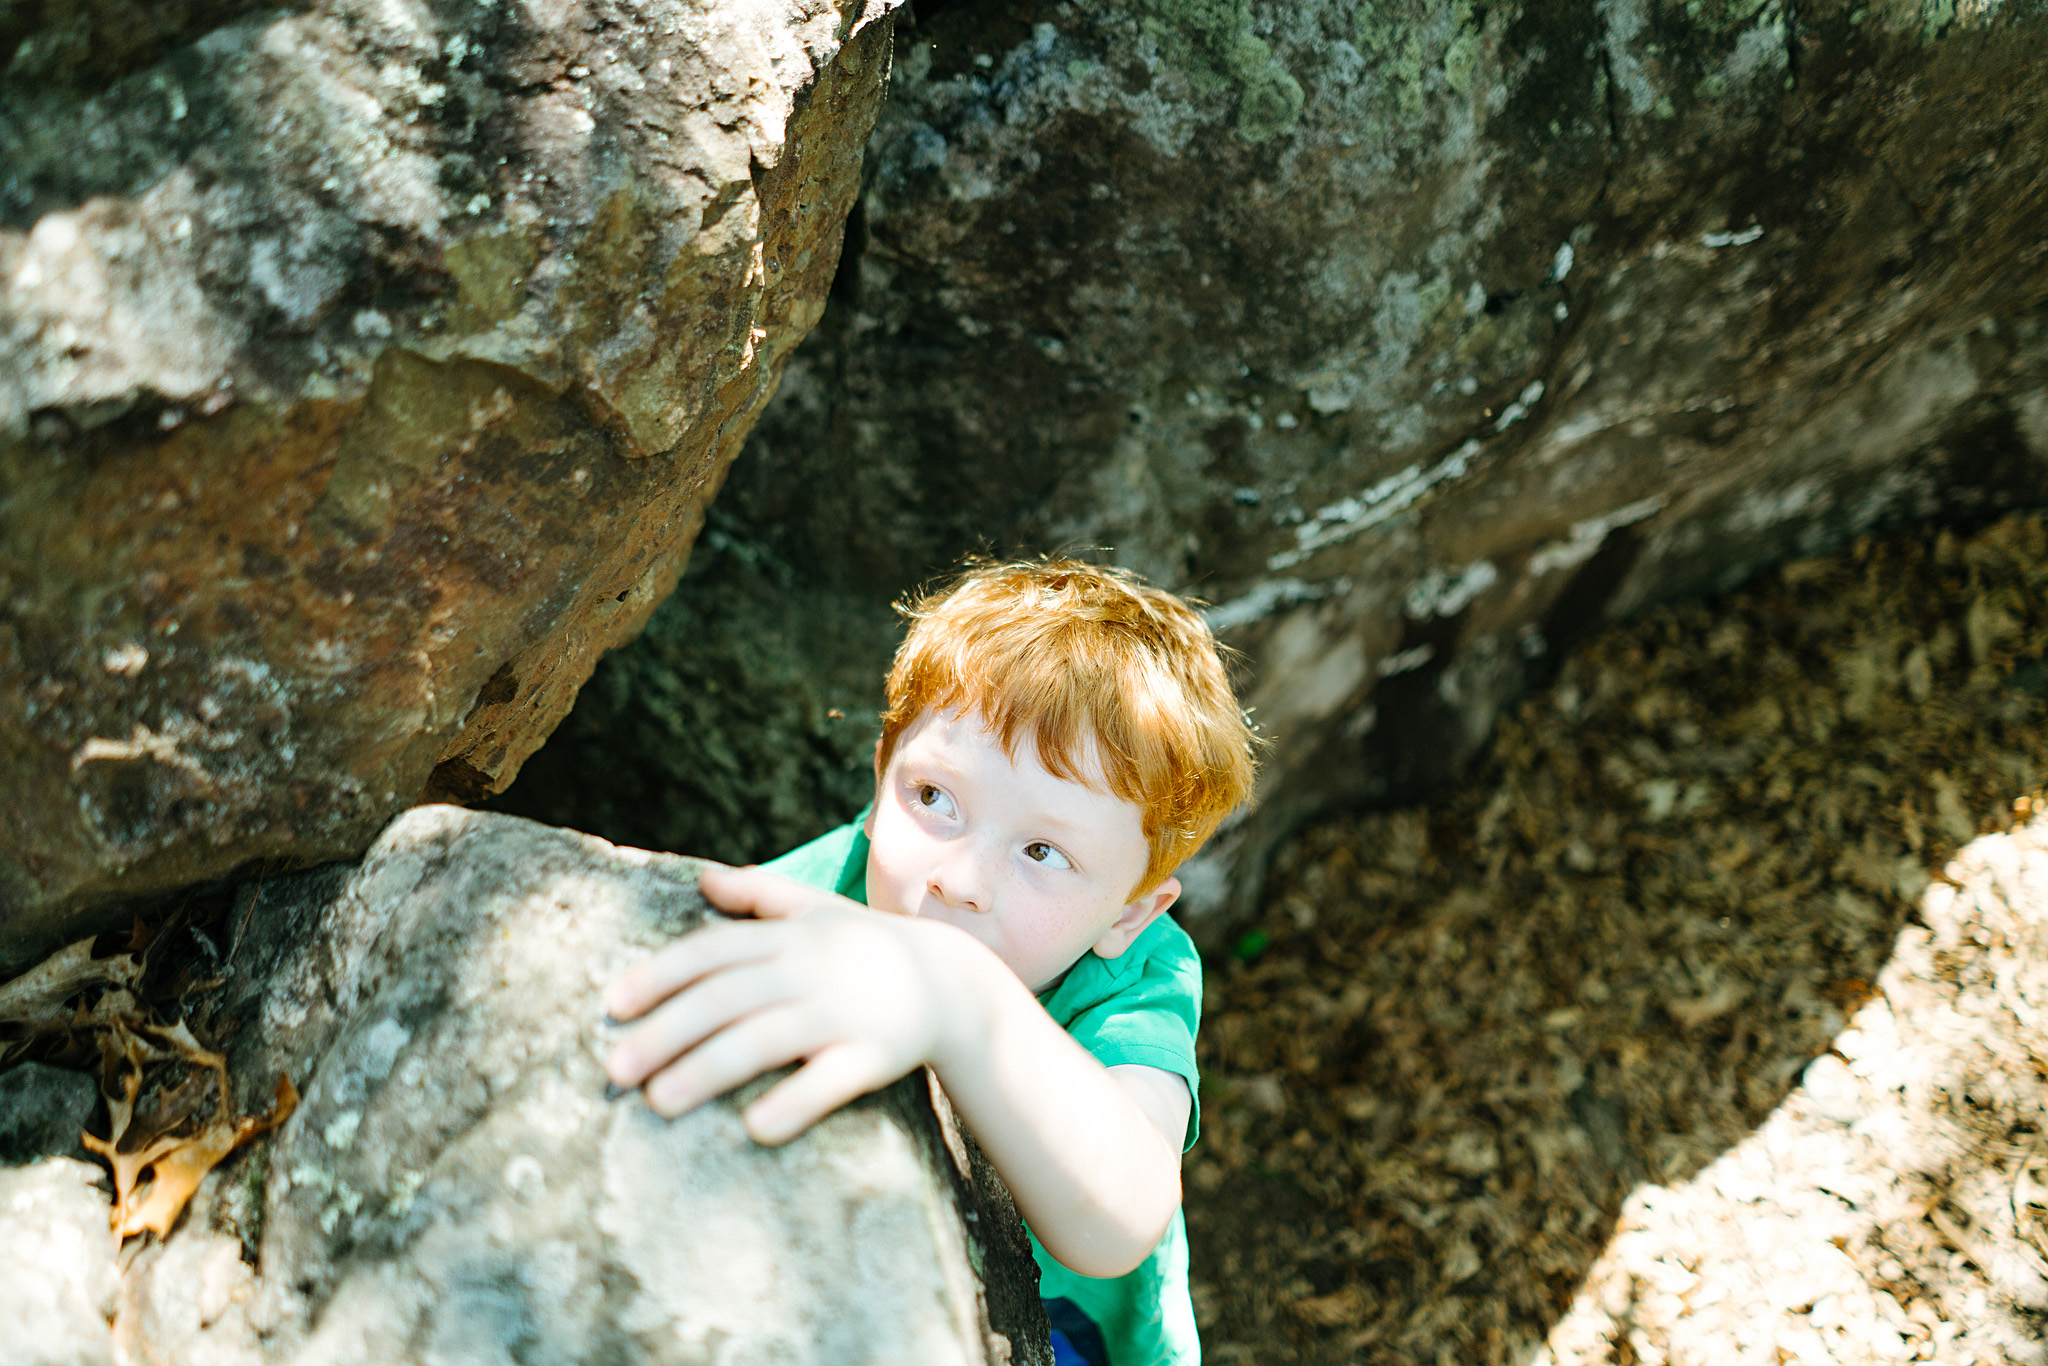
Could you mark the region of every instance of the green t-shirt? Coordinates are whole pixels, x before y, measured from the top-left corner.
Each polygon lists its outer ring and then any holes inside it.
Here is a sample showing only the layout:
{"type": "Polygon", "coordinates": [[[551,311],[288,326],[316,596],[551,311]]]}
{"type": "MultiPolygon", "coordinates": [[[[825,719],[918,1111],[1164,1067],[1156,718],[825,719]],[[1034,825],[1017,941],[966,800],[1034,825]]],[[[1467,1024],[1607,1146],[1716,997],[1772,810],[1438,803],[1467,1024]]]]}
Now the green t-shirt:
{"type": "MultiPolygon", "coordinates": [[[[1194,1047],[1202,991],[1200,957],[1180,926],[1161,915],[1115,960],[1087,953],[1051,988],[1037,997],[1054,1020],[1104,1065],[1143,1064],[1184,1078],[1192,1097],[1184,1149],[1193,1145],[1198,1132],[1199,1096],[1194,1047]]],[[[1071,1300],[1102,1329],[1112,1366],[1195,1366],[1201,1356],[1188,1287],[1188,1248],[1182,1212],[1176,1209],[1167,1231],[1145,1262],[1124,1277],[1086,1278],[1057,1263],[1032,1236],[1032,1250],[1041,1270],[1041,1296],[1071,1300]]],[[[857,819],[762,866],[796,881],[867,904],[865,875],[869,844],[857,819]]]]}

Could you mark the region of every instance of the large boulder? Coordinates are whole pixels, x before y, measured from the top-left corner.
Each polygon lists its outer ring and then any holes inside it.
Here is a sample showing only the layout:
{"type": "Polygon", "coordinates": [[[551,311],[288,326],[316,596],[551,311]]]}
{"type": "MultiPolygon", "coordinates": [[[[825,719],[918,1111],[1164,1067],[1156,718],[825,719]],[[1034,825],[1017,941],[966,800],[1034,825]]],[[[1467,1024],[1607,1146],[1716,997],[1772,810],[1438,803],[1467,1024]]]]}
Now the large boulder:
{"type": "Polygon", "coordinates": [[[600,1062],[609,1036],[600,990],[627,963],[708,917],[691,860],[625,849],[509,817],[427,805],[393,822],[361,862],[270,880],[241,898],[245,926],[205,1017],[225,1033],[238,1110],[263,1108],[279,1074],[297,1081],[304,1099],[267,1152],[216,1171],[171,1236],[130,1259],[116,1293],[103,1203],[64,1157],[0,1176],[0,1188],[50,1227],[0,1239],[0,1286],[13,1286],[41,1258],[25,1307],[70,1334],[34,1360],[96,1360],[57,1348],[94,1329],[135,1361],[371,1366],[407,1362],[785,1363],[789,1366],[990,1366],[1051,1360],[1036,1271],[1013,1206],[922,1071],[833,1115],[786,1148],[762,1149],[748,1140],[731,1097],[669,1123],[632,1094],[609,1100],[600,1062]],[[64,1238],[80,1198],[94,1210],[92,1239],[64,1238]]]}
{"type": "Polygon", "coordinates": [[[359,853],[390,816],[429,795],[471,799],[503,787],[566,711],[600,653],[633,635],[675,582],[708,503],[797,342],[819,318],[888,64],[887,1],[574,0],[561,4],[331,0],[295,5],[108,3],[9,6],[0,32],[0,788],[0,968],[29,959],[98,905],[276,859],[307,863],[359,853]]]}
{"type": "Polygon", "coordinates": [[[1452,774],[1483,741],[1495,715],[1585,629],[1658,599],[1716,588],[1885,522],[2048,500],[2048,84],[2048,24],[2036,6],[1833,0],[1611,0],[1479,6],[1463,0],[1122,0],[1106,5],[930,4],[905,26],[841,285],[713,511],[715,537],[643,641],[605,665],[516,807],[663,846],[756,858],[845,818],[862,800],[864,752],[894,631],[888,601],[965,551],[1082,548],[1212,602],[1212,620],[1246,656],[1244,697],[1272,744],[1255,807],[1187,877],[1196,911],[1243,905],[1276,838],[1321,805],[1398,797],[1452,774]]]}

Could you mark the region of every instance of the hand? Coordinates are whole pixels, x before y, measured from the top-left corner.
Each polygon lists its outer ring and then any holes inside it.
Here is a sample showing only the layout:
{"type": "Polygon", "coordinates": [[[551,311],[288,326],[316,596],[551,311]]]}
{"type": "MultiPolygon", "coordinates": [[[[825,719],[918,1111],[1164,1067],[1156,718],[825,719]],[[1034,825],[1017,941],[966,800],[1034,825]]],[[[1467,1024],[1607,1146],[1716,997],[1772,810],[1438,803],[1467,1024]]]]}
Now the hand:
{"type": "Polygon", "coordinates": [[[888,1084],[932,1058],[946,1011],[940,962],[957,932],[938,924],[878,912],[756,868],[709,867],[700,881],[705,897],[726,912],[753,917],[705,927],[684,936],[619,976],[606,991],[606,1009],[616,1019],[641,1021],[619,1039],[605,1065],[613,1083],[641,1087],[652,1109],[673,1118],[774,1068],[804,1059],[804,1066],[746,1107],[744,1122],[756,1142],[780,1145],[853,1098],[888,1084]]]}

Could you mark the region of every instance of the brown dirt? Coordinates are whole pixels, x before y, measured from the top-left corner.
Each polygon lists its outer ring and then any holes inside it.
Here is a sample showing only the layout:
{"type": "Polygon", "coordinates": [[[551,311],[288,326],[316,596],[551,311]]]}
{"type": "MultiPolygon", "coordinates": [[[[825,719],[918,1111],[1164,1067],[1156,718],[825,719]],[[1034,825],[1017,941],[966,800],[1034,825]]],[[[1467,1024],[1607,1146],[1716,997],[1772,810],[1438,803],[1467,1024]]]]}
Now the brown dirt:
{"type": "Polygon", "coordinates": [[[1212,1362],[2035,1361],[2048,1304],[2048,1243],[2029,1163],[2048,1155],[2040,1097],[2048,1046],[2026,1000],[2025,943],[2048,944],[2048,838],[2019,843],[2042,895],[1954,897],[1991,853],[1951,854],[1984,831],[2009,828],[2048,773],[2048,527],[2039,515],[2011,517],[1971,535],[1915,529],[1785,568],[1740,593],[1655,611],[1587,645],[1501,728],[1489,759],[1460,787],[1421,807],[1335,820],[1299,837],[1277,865],[1264,920],[1212,976],[1203,1031],[1204,1135],[1186,1171],[1197,1309],[1212,1362]],[[1760,1274],[1770,1258],[1740,1230],[1774,1218],[1766,1243],[1845,1258],[1835,1289],[1799,1301],[1800,1273],[1760,1274]],[[1876,1022],[1915,1045],[1912,1084],[1838,1078],[1876,1022]],[[1807,1206],[1828,1181],[1861,1183],[1838,1230],[1807,1206]],[[1982,1026],[1972,1053],[1941,1020],[1959,1010],[1982,1026]],[[1842,1151],[1783,1157],[1823,1131],[1842,1151]],[[1886,1146],[1883,1127],[1947,1137],[1886,1146]]]}

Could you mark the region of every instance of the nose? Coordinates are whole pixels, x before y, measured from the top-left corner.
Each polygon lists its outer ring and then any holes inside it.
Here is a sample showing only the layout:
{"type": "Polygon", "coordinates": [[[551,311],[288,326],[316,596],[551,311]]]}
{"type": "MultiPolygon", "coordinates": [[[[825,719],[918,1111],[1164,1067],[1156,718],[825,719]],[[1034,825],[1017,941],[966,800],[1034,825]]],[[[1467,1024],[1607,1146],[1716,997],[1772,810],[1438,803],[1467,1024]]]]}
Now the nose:
{"type": "Polygon", "coordinates": [[[969,910],[978,913],[985,913],[991,905],[986,879],[982,876],[979,863],[970,850],[962,850],[952,857],[934,866],[927,876],[926,891],[949,908],[969,910]]]}

